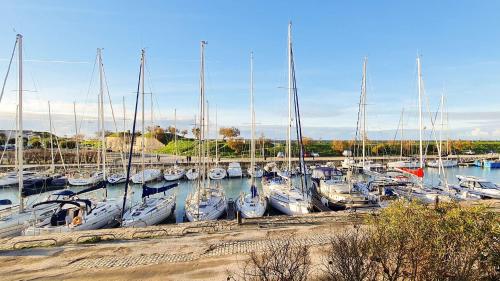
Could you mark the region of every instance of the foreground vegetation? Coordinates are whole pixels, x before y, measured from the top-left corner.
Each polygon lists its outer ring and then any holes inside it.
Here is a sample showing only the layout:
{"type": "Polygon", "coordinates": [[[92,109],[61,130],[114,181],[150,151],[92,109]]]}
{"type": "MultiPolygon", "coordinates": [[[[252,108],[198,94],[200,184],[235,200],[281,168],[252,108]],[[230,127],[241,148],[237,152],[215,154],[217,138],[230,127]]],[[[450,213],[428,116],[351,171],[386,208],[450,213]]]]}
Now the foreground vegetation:
{"type": "Polygon", "coordinates": [[[441,204],[434,209],[415,202],[396,201],[390,206],[368,220],[367,225],[355,227],[336,234],[327,246],[319,263],[312,263],[309,247],[293,242],[292,238],[273,246],[262,253],[252,253],[247,261],[243,263],[238,272],[229,272],[229,280],[312,280],[353,281],[376,280],[458,280],[462,281],[475,280],[500,280],[500,224],[498,215],[489,211],[484,207],[465,207],[454,204],[441,204]]]}

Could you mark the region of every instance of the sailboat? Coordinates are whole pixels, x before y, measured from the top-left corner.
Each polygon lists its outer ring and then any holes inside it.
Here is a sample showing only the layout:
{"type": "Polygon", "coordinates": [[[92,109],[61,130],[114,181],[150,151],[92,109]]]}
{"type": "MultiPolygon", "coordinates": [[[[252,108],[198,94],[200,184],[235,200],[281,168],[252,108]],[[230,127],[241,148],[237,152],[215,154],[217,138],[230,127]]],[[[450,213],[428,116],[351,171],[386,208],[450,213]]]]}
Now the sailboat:
{"type": "Polygon", "coordinates": [[[213,180],[220,180],[226,177],[228,175],[227,174],[226,170],[219,165],[218,143],[218,137],[219,137],[217,121],[218,121],[217,112],[217,108],[216,111],[216,122],[215,129],[216,133],[215,146],[216,146],[215,151],[215,167],[214,167],[209,170],[209,178],[213,180]]]}
{"type": "MultiPolygon", "coordinates": [[[[267,201],[265,197],[259,194],[257,188],[255,184],[255,178],[254,173],[249,173],[251,177],[250,182],[250,193],[246,194],[242,193],[236,202],[237,208],[241,212],[242,217],[247,218],[259,217],[263,216],[267,208],[267,201]]],[[[251,127],[251,158],[250,171],[256,171],[255,166],[255,113],[254,108],[253,85],[253,53],[251,53],[250,64],[251,73],[250,78],[251,81],[250,86],[250,105],[251,127]]]]}
{"type": "MultiPolygon", "coordinates": [[[[131,178],[132,182],[136,184],[142,184],[153,181],[157,180],[162,177],[161,170],[154,168],[146,168],[145,163],[145,109],[144,111],[145,103],[145,93],[144,88],[145,90],[144,70],[141,73],[141,96],[142,100],[141,104],[142,108],[142,116],[141,120],[142,124],[141,137],[141,164],[142,170],[135,174],[131,178]]],[[[143,48],[142,53],[142,59],[141,57],[142,68],[145,69],[145,51],[143,48]]]]}
{"type": "MultiPolygon", "coordinates": [[[[271,206],[283,213],[290,215],[308,214],[311,204],[311,200],[306,181],[305,173],[301,173],[300,180],[300,186],[293,182],[290,177],[279,177],[263,178],[263,188],[271,206]]],[[[298,135],[298,142],[300,146],[301,171],[305,171],[305,166],[303,163],[303,149],[300,122],[300,115],[298,111],[298,102],[293,55],[291,32],[291,21],[288,26],[288,121],[287,156],[288,164],[287,171],[292,171],[291,154],[291,142],[292,116],[292,100],[294,100],[295,117],[298,135]]]]}
{"type": "Polygon", "coordinates": [[[198,167],[202,174],[197,179],[196,191],[189,194],[185,202],[185,211],[187,219],[192,222],[195,221],[205,221],[218,219],[226,210],[227,206],[227,202],[225,194],[219,181],[214,185],[210,183],[210,180],[207,176],[207,155],[205,143],[206,124],[205,113],[205,88],[204,83],[205,53],[206,41],[201,41],[201,59],[200,82],[200,115],[199,119],[200,129],[200,133],[198,137],[198,167]]]}
{"type": "Polygon", "coordinates": [[[40,235],[45,234],[99,229],[104,227],[109,226],[118,221],[121,211],[120,202],[112,199],[96,200],[98,199],[79,198],[82,194],[99,190],[99,189],[106,188],[103,184],[99,186],[93,186],[73,194],[68,199],[58,200],[60,199],[49,200],[34,204],[33,208],[41,207],[47,205],[51,206],[56,205],[57,209],[51,213],[49,217],[39,222],[31,224],[23,231],[24,235],[40,235]]]}
{"type": "Polygon", "coordinates": [[[422,107],[423,85],[421,65],[420,57],[417,57],[417,67],[418,91],[419,135],[419,169],[413,169],[401,168],[396,170],[408,175],[415,180],[415,184],[410,184],[403,186],[401,185],[394,188],[394,192],[398,195],[406,198],[410,200],[417,199],[425,203],[435,203],[437,200],[450,201],[450,197],[445,193],[438,190],[426,187],[423,182],[424,173],[423,170],[424,161],[423,150],[423,128],[422,107]]]}
{"type": "Polygon", "coordinates": [[[366,119],[367,93],[367,64],[368,60],[365,56],[363,63],[362,88],[361,86],[360,109],[359,114],[361,115],[358,121],[360,124],[359,129],[361,130],[362,146],[362,157],[360,162],[354,163],[353,168],[360,171],[365,172],[379,172],[383,169],[383,165],[374,162],[366,159],[366,142],[367,138],[366,125],[367,124],[366,119]]]}
{"type": "Polygon", "coordinates": [[[73,174],[68,177],[68,184],[75,186],[85,186],[94,185],[98,184],[106,179],[106,145],[104,123],[104,72],[102,58],[102,53],[100,47],[97,50],[97,62],[99,66],[99,84],[98,107],[98,130],[100,137],[101,146],[98,152],[98,171],[91,172],[90,174],[77,172],[73,174]],[[99,172],[99,166],[102,166],[102,168],[99,172]]]}
{"type": "Polygon", "coordinates": [[[337,209],[356,208],[370,206],[371,202],[367,195],[360,192],[355,184],[349,180],[349,176],[345,177],[340,171],[330,167],[319,167],[314,170],[313,174],[316,174],[314,178],[314,185],[324,205],[333,209],[337,209]]]}
{"type": "MultiPolygon", "coordinates": [[[[16,126],[17,130],[16,137],[16,171],[7,175],[13,184],[17,183],[19,198],[19,205],[7,210],[2,210],[0,221],[0,238],[17,235],[20,235],[27,225],[41,221],[51,216],[58,205],[48,204],[42,207],[35,207],[31,206],[25,207],[25,194],[24,190],[25,182],[33,174],[24,170],[24,152],[23,129],[23,40],[23,36],[17,33],[14,49],[15,51],[17,46],[18,60],[18,108],[16,116],[16,126]],[[14,180],[15,176],[18,178],[14,180]]],[[[9,65],[9,69],[14,57],[13,53],[9,65]]],[[[66,198],[64,196],[60,198],[66,198]]]]}
{"type": "Polygon", "coordinates": [[[123,215],[122,226],[127,227],[141,227],[155,225],[160,223],[170,216],[173,212],[175,207],[176,198],[175,194],[167,195],[165,192],[179,185],[177,183],[173,183],[158,188],[150,187],[143,185],[142,194],[142,202],[139,204],[131,208],[123,215]],[[149,197],[152,195],[159,194],[163,193],[163,196],[149,197]]]}
{"type": "MultiPolygon", "coordinates": [[[[173,184],[168,184],[157,187],[152,187],[145,184],[142,185],[142,201],[140,204],[133,206],[126,212],[122,214],[122,227],[141,227],[154,225],[163,221],[173,213],[175,207],[176,195],[172,194],[167,195],[167,191],[177,186],[179,183],[171,183],[173,184]]],[[[137,116],[137,109],[134,114],[133,134],[135,134],[135,127],[137,116]]],[[[135,136],[131,143],[129,158],[132,157],[132,153],[135,136]]],[[[141,59],[141,67],[140,72],[141,74],[145,71],[143,62],[141,59]]],[[[138,90],[136,101],[136,110],[137,107],[139,91],[138,90]]],[[[126,180],[126,186],[125,195],[128,188],[128,180],[126,180]]],[[[126,194],[123,200],[125,207],[126,194]]],[[[140,75],[141,79],[139,82],[140,84],[143,76],[140,75]]],[[[130,174],[128,170],[126,174],[130,174]]],[[[129,166],[132,163],[129,161],[129,166]]]]}
{"type": "MultiPolygon", "coordinates": [[[[177,165],[177,162],[174,166],[164,171],[164,179],[167,181],[174,181],[179,180],[184,177],[185,173],[186,173],[185,169],[177,165]]],[[[178,154],[177,143],[177,138],[176,117],[176,111],[174,108],[174,137],[175,153],[176,163],[177,161],[178,154]]]]}

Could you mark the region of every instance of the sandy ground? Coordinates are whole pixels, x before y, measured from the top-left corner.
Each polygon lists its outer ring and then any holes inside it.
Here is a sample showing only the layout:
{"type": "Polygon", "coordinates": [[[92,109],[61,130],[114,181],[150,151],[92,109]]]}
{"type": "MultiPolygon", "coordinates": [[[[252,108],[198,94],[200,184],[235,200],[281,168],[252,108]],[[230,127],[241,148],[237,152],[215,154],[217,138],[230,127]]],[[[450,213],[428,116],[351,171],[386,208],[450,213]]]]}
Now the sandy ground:
{"type": "MultiPolygon", "coordinates": [[[[251,251],[263,251],[270,243],[276,243],[291,238],[300,243],[312,246],[313,259],[320,260],[322,249],[335,231],[362,221],[362,215],[348,213],[331,215],[324,213],[300,218],[273,218],[274,222],[264,221],[248,221],[241,225],[231,222],[221,222],[221,224],[230,225],[232,229],[223,229],[214,233],[192,233],[181,236],[161,237],[142,239],[117,239],[90,244],[82,243],[69,243],[59,246],[0,251],[0,280],[174,280],[227,280],[228,271],[237,271],[244,263],[251,251]]],[[[118,237],[127,237],[132,230],[113,229],[118,237]]],[[[20,239],[20,238],[3,241],[4,246],[20,239]]],[[[60,237],[67,240],[67,236],[60,237]]]]}

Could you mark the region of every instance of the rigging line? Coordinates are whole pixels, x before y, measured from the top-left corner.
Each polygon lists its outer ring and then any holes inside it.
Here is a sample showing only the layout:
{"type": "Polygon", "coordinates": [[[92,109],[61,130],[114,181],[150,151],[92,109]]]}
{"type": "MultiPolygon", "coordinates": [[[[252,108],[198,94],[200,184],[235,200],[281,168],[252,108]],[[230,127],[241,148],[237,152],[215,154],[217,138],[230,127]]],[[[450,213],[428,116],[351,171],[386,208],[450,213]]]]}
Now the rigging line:
{"type": "MultiPolygon", "coordinates": [[[[85,107],[88,103],[88,101],[90,93],[94,78],[95,74],[95,71],[97,63],[97,54],[96,54],[92,71],[91,75],[87,92],[85,99],[84,105],[85,107]]],[[[78,127],[78,132],[81,132],[81,128],[84,121],[84,117],[86,114],[86,112],[84,112],[80,121],[80,123],[78,127]]]]}
{"type": "MultiPolygon", "coordinates": [[[[432,126],[431,129],[428,133],[428,139],[432,139],[431,138],[434,132],[435,128],[434,122],[435,120],[432,114],[430,107],[430,103],[429,98],[425,93],[425,85],[423,79],[422,82],[422,99],[425,99],[425,104],[427,111],[428,115],[429,113],[429,117],[432,126]]],[[[430,144],[430,142],[431,141],[427,142],[425,147],[425,151],[424,155],[428,156],[427,155],[429,146],[430,144]]],[[[438,111],[436,111],[436,113],[435,118],[437,118],[438,111]]]]}
{"type": "MultiPolygon", "coordinates": [[[[152,75],[151,74],[148,64],[145,64],[145,66],[148,76],[147,74],[148,82],[148,86],[150,94],[150,96],[153,105],[156,101],[156,103],[158,106],[158,113],[160,120],[161,118],[159,105],[155,95],[153,95],[153,91],[152,88],[153,86],[151,78],[152,75]],[[154,96],[154,98],[152,97],[154,96]]],[[[153,128],[154,120],[154,112],[150,112],[151,116],[153,117],[151,121],[151,125],[153,128]]],[[[150,109],[153,110],[153,108],[150,109]]]]}
{"type": "MultiPolygon", "coordinates": [[[[359,148],[359,143],[357,143],[358,137],[359,133],[360,135],[359,129],[360,125],[361,113],[361,108],[363,101],[363,94],[361,94],[359,98],[358,109],[357,120],[356,125],[356,129],[354,138],[353,149],[354,150],[352,156],[353,154],[355,158],[359,148]]],[[[361,86],[361,93],[363,90],[363,86],[361,86]]]]}
{"type": "Polygon", "coordinates": [[[397,128],[394,136],[393,141],[394,142],[396,141],[397,135],[401,126],[402,126],[402,120],[403,116],[401,113],[400,115],[397,128]]]}
{"type": "Polygon", "coordinates": [[[10,70],[12,64],[13,58],[15,54],[16,47],[18,42],[17,39],[16,39],[13,50],[11,56],[8,66],[6,74],[4,78],[2,89],[0,95],[0,103],[3,97],[6,84],[10,70]]]}
{"type": "MultiPolygon", "coordinates": [[[[111,111],[114,125],[115,131],[116,132],[118,132],[118,128],[115,117],[114,110],[110,94],[108,84],[106,75],[103,62],[102,64],[101,62],[104,80],[105,88],[106,86],[106,91],[108,98],[111,111]]],[[[104,131],[104,128],[103,129],[104,131]]]]}
{"type": "Polygon", "coordinates": [[[0,160],[0,164],[1,164],[4,157],[4,155],[7,149],[8,145],[7,145],[9,140],[10,140],[12,133],[15,130],[9,130],[9,134],[8,138],[5,139],[4,148],[1,155],[0,160]]]}
{"type": "MultiPolygon", "coordinates": [[[[295,114],[295,118],[297,137],[299,149],[299,157],[301,173],[302,173],[301,178],[301,186],[303,194],[307,186],[307,182],[305,165],[304,156],[304,146],[302,140],[302,131],[300,113],[298,96],[295,72],[294,60],[292,47],[290,47],[293,84],[294,100],[295,114]]],[[[309,195],[309,189],[308,192],[309,195]]]]}
{"type": "Polygon", "coordinates": [[[66,171],[66,168],[64,160],[61,149],[59,139],[57,136],[57,132],[56,132],[54,124],[52,124],[52,128],[51,129],[55,137],[56,143],[61,160],[63,167],[64,171],[66,171]]]}
{"type": "MultiPolygon", "coordinates": [[[[104,65],[101,61],[102,69],[101,67],[103,74],[104,78],[104,82],[106,89],[106,91],[108,98],[111,111],[114,125],[115,129],[115,133],[118,133],[118,128],[114,112],[114,110],[110,94],[106,75],[104,65]]],[[[122,164],[123,167],[125,167],[125,161],[123,153],[123,151],[120,152],[120,157],[122,164]]],[[[102,128],[103,130],[105,129],[103,128],[102,128]]]]}

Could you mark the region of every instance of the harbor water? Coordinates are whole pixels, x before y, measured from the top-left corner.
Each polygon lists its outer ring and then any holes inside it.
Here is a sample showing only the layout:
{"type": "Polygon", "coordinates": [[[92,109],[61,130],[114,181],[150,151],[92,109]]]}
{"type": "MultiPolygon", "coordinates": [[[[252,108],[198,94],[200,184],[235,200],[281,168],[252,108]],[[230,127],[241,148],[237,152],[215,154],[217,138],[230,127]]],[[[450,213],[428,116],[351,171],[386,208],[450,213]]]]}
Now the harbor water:
{"type": "MultiPolygon", "coordinates": [[[[448,184],[457,184],[458,182],[456,175],[466,175],[479,177],[487,179],[495,183],[500,183],[500,169],[488,169],[477,167],[457,167],[445,169],[445,174],[448,184]]],[[[176,194],[176,205],[174,217],[170,220],[179,223],[184,221],[184,206],[187,195],[196,189],[197,185],[197,181],[180,180],[178,186],[168,191],[167,194],[176,194]]],[[[220,181],[228,199],[236,200],[242,192],[249,192],[250,188],[250,178],[227,178],[220,181]]],[[[122,199],[124,192],[124,184],[108,185],[107,192],[103,190],[96,192],[92,195],[103,198],[102,197],[106,196],[111,199],[122,199]]],[[[425,173],[425,183],[432,186],[437,186],[441,181],[441,177],[439,176],[438,169],[430,168],[426,168],[425,173]]],[[[15,204],[19,202],[18,191],[16,188],[0,188],[0,199],[9,199],[15,204]]],[[[141,185],[133,184],[131,194],[133,203],[140,203],[142,190],[141,185]]],[[[25,199],[29,205],[32,202],[43,200],[52,192],[38,194],[25,199]]],[[[149,186],[158,187],[167,183],[164,181],[148,183],[149,186]]],[[[256,185],[261,193],[262,189],[260,179],[256,179],[256,185]]],[[[84,188],[70,187],[70,189],[76,191],[84,188]]]]}

